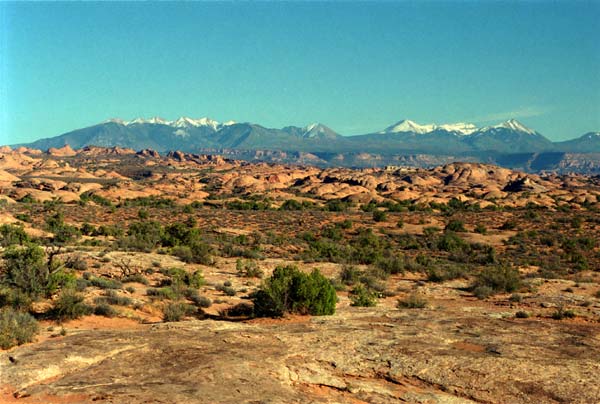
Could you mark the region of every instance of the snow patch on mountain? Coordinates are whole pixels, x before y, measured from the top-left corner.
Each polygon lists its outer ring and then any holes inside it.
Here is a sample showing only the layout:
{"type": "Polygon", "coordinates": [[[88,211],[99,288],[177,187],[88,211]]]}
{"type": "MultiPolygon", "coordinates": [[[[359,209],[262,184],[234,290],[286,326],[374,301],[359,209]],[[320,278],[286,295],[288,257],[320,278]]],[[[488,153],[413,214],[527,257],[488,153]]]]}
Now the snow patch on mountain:
{"type": "MultiPolygon", "coordinates": [[[[115,123],[126,126],[140,124],[158,124],[170,126],[176,128],[182,128],[182,129],[194,127],[209,127],[216,131],[223,127],[232,125],[236,123],[235,121],[228,121],[224,123],[219,123],[218,121],[205,117],[197,119],[186,117],[181,117],[175,120],[170,121],[159,117],[154,117],[149,119],[141,118],[137,118],[130,121],[126,121],[118,118],[109,119],[107,122],[115,123]]],[[[181,136],[183,132],[174,131],[174,133],[181,136]]]]}
{"type": "Polygon", "coordinates": [[[182,137],[186,137],[190,135],[189,134],[186,130],[182,129],[178,129],[173,132],[174,135],[182,137]]]}
{"type": "Polygon", "coordinates": [[[422,125],[410,120],[402,120],[380,132],[384,134],[410,132],[410,133],[425,134],[438,130],[442,130],[462,135],[467,135],[479,130],[476,126],[470,123],[465,123],[443,124],[439,125],[435,124],[428,124],[422,125]]]}
{"type": "Polygon", "coordinates": [[[514,131],[533,135],[536,134],[536,131],[527,127],[518,121],[514,119],[510,119],[497,125],[483,128],[481,130],[482,132],[497,129],[508,129],[514,131]]]}
{"type": "Polygon", "coordinates": [[[322,125],[318,123],[313,123],[303,128],[303,137],[315,137],[319,135],[319,134],[323,134],[326,133],[326,128],[322,125]]]}
{"type": "Polygon", "coordinates": [[[441,130],[453,133],[459,135],[467,135],[485,133],[490,131],[494,132],[501,129],[506,129],[517,132],[533,135],[537,134],[536,130],[531,129],[514,119],[511,119],[496,125],[480,128],[471,123],[434,124],[426,124],[422,125],[410,120],[402,120],[378,133],[384,134],[403,133],[408,133],[427,134],[436,131],[441,130]]]}

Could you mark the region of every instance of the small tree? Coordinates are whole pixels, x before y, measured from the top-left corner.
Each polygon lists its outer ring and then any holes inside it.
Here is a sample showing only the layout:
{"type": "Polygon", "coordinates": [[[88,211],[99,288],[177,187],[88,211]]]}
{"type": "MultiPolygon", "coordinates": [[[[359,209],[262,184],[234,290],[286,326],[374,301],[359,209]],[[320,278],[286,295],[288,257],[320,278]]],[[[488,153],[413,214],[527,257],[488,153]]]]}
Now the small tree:
{"type": "Polygon", "coordinates": [[[64,265],[54,257],[60,252],[60,247],[55,247],[48,250],[48,255],[40,246],[33,244],[29,244],[24,247],[13,246],[8,248],[4,254],[4,266],[3,270],[0,274],[0,283],[4,284],[21,292],[35,299],[43,295],[48,295],[54,292],[59,288],[66,285],[71,285],[75,283],[75,278],[71,273],[64,271],[64,265]]]}
{"type": "Polygon", "coordinates": [[[266,280],[259,290],[253,296],[255,312],[256,316],[273,317],[279,317],[286,313],[292,313],[318,315],[330,315],[334,313],[337,300],[335,289],[329,280],[316,269],[309,275],[300,271],[294,266],[279,266],[274,271],[272,276],[266,280]]]}
{"type": "Polygon", "coordinates": [[[19,247],[10,247],[4,254],[5,263],[1,278],[2,283],[25,293],[33,297],[38,297],[46,293],[50,273],[47,265],[45,261],[45,254],[42,248],[34,244],[30,244],[23,248],[19,247]]]}

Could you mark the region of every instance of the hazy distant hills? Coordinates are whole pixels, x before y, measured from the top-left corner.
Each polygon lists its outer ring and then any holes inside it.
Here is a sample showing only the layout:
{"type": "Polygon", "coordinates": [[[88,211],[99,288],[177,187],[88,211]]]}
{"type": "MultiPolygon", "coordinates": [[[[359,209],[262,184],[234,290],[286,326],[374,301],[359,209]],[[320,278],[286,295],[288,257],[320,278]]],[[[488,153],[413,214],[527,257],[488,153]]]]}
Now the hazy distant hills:
{"type": "Polygon", "coordinates": [[[600,152],[600,132],[589,132],[578,138],[562,142],[555,143],[556,147],[561,151],[570,152],[587,153],[600,152]]]}
{"type": "Polygon", "coordinates": [[[267,128],[253,123],[218,122],[208,118],[194,119],[183,117],[173,121],[167,121],[160,118],[136,119],[128,122],[114,119],[90,127],[79,129],[54,137],[36,141],[25,146],[44,150],[53,147],[61,147],[67,144],[76,149],[89,145],[108,147],[116,146],[127,147],[138,150],[148,148],[159,151],[178,150],[193,152],[203,149],[267,150],[313,152],[408,154],[414,153],[440,155],[480,152],[502,153],[571,152],[600,152],[600,134],[588,133],[579,138],[563,142],[552,142],[536,131],[527,127],[515,120],[510,120],[494,126],[479,128],[471,124],[421,125],[409,120],[400,121],[380,132],[354,136],[342,136],[323,124],[312,124],[305,127],[288,126],[281,129],[267,128]]]}
{"type": "Polygon", "coordinates": [[[55,137],[39,140],[23,146],[44,150],[69,145],[75,149],[90,146],[112,147],[117,146],[138,150],[151,149],[161,152],[173,150],[195,153],[217,153],[234,158],[284,163],[303,163],[324,166],[340,166],[363,167],[394,165],[410,165],[428,167],[453,161],[484,162],[527,171],[552,170],[556,171],[596,173],[600,172],[600,132],[592,132],[568,141],[552,142],[539,133],[515,120],[509,120],[494,126],[480,127],[467,123],[421,125],[409,120],[402,120],[376,133],[344,137],[323,124],[312,124],[305,127],[288,126],[281,129],[267,128],[254,123],[218,122],[207,118],[195,119],[183,117],[172,121],[156,118],[127,121],[113,119],[85,128],[75,130],[55,137]]]}

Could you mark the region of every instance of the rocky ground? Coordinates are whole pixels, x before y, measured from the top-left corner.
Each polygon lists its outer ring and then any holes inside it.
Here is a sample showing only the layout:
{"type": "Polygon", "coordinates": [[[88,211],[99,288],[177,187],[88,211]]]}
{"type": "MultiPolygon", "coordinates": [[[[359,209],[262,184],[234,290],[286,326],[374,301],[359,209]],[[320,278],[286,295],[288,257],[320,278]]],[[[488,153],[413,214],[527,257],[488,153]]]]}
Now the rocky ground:
{"type": "Polygon", "coordinates": [[[578,175],[535,175],[477,163],[452,163],[432,169],[414,169],[403,167],[355,170],[344,168],[317,169],[313,167],[241,162],[208,155],[195,155],[173,151],[164,157],[151,150],[136,152],[128,149],[114,148],[108,149],[89,147],[75,151],[66,146],[61,149],[51,149],[47,153],[23,148],[14,150],[5,147],[0,150],[0,185],[3,189],[1,197],[9,203],[28,197],[41,201],[48,201],[58,197],[64,202],[76,202],[83,193],[90,192],[112,200],[131,199],[146,196],[177,196],[178,203],[184,204],[216,197],[222,199],[236,195],[257,194],[271,198],[277,204],[287,199],[294,198],[322,201],[341,199],[356,203],[387,200],[410,200],[420,204],[432,202],[446,203],[453,198],[458,198],[469,204],[477,204],[482,208],[493,206],[521,207],[530,204],[553,207],[563,204],[597,204],[600,191],[600,182],[597,177],[578,175]]]}
{"type": "Polygon", "coordinates": [[[0,224],[15,223],[48,255],[53,254],[81,284],[80,292],[90,306],[107,297],[122,299],[112,316],[89,315],[61,322],[47,316],[59,293],[36,300],[28,310],[40,321],[40,332],[31,342],[0,352],[0,403],[395,403],[600,403],[600,226],[600,179],[578,175],[533,175],[482,164],[454,163],[427,170],[397,167],[356,170],[246,163],[213,156],[174,152],[164,156],[150,150],[85,148],[76,152],[68,147],[46,151],[0,149],[0,224]],[[278,265],[295,264],[305,273],[317,268],[336,285],[338,300],[335,315],[318,317],[291,315],[273,319],[230,315],[230,309],[246,302],[278,265]],[[163,231],[173,223],[184,224],[213,249],[210,262],[186,262],[164,240],[141,248],[128,239],[132,224],[155,222],[163,231]],[[197,307],[179,322],[166,322],[162,311],[174,298],[192,304],[194,296],[160,297],[148,292],[166,286],[172,267],[203,274],[204,284],[193,288],[197,298],[209,298],[210,304],[197,307]],[[514,290],[497,290],[478,299],[472,285],[482,271],[501,265],[512,267],[522,283],[514,290]],[[375,307],[352,307],[352,284],[341,281],[348,264],[363,275],[360,281],[377,292],[375,307]],[[379,261],[354,256],[363,244],[403,268],[383,275],[379,261]],[[59,228],[75,230],[68,242],[58,242],[48,219],[63,218],[59,228]],[[238,260],[256,263],[264,278],[239,275],[238,260]],[[399,306],[416,295],[421,303],[414,308],[399,306]],[[291,200],[302,204],[298,210],[279,210],[291,200]],[[126,270],[139,276],[126,281],[126,270]]]}
{"type": "Polygon", "coordinates": [[[74,402],[147,403],[197,402],[296,403],[379,403],[400,402],[423,403],[596,403],[600,395],[597,379],[600,369],[600,329],[597,323],[548,321],[537,319],[514,319],[512,309],[434,300],[430,307],[418,310],[400,310],[386,306],[374,308],[355,308],[342,301],[336,315],[328,317],[294,317],[282,320],[255,320],[246,322],[204,321],[146,325],[117,329],[73,329],[66,323],[67,334],[0,354],[0,375],[3,382],[3,402],[58,403],[74,402]]]}

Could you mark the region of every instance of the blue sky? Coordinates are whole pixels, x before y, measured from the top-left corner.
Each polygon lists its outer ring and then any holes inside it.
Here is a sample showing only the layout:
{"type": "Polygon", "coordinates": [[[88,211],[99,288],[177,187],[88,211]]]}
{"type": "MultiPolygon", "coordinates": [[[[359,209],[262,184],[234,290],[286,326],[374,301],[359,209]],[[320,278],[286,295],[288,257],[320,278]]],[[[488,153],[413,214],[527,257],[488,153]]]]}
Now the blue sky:
{"type": "Polygon", "coordinates": [[[127,118],[159,116],[169,119],[185,116],[255,122],[271,128],[321,122],[346,135],[378,131],[406,117],[420,123],[471,121],[481,126],[514,117],[556,141],[600,130],[600,40],[596,25],[600,18],[600,2],[495,2],[475,1],[471,2],[320,2],[98,3],[0,3],[0,144],[15,143],[53,136],[114,117],[127,118]]]}

